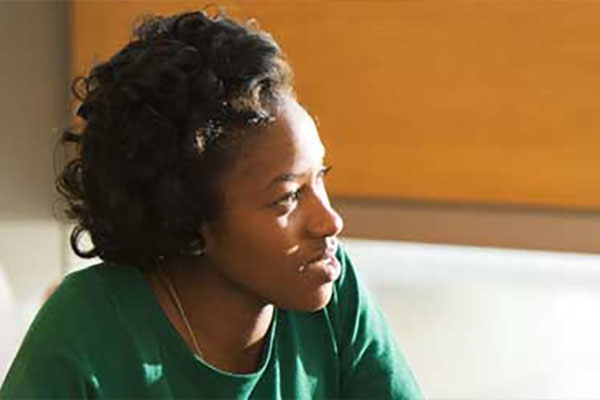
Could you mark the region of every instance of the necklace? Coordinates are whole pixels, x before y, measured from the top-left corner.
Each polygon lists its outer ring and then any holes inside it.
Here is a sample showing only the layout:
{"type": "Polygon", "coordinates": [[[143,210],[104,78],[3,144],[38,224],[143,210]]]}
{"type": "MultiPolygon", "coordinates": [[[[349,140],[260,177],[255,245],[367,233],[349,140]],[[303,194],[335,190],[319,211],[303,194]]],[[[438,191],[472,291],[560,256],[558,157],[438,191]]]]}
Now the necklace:
{"type": "Polygon", "coordinates": [[[157,271],[170,296],[172,301],[176,307],[192,341],[196,355],[200,358],[203,358],[203,355],[198,344],[196,337],[182,305],[177,294],[177,292],[171,280],[167,274],[163,271],[162,266],[160,263],[157,267],[157,271]]]}

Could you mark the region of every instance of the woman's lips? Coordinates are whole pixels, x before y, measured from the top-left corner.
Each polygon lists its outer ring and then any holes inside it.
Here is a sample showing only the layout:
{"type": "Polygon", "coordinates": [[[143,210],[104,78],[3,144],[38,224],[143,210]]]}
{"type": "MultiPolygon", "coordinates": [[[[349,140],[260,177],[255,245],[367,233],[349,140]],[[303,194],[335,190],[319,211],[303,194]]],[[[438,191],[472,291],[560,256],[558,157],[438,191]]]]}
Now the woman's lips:
{"type": "Polygon", "coordinates": [[[334,255],[329,252],[328,253],[319,257],[311,259],[309,262],[303,265],[302,273],[308,277],[316,279],[324,283],[329,283],[335,281],[339,276],[341,271],[341,267],[334,255]]]}
{"type": "Polygon", "coordinates": [[[336,245],[331,245],[319,251],[314,253],[313,254],[315,255],[303,264],[309,264],[325,260],[335,256],[336,249],[336,245]]]}

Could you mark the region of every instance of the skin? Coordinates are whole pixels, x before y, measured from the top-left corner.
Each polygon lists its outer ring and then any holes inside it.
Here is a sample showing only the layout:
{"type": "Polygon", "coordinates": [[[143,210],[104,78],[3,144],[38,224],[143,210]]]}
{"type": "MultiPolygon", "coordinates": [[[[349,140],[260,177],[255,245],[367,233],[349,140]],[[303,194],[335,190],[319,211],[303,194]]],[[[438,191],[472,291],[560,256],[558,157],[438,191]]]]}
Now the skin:
{"type": "MultiPolygon", "coordinates": [[[[343,226],[342,220],[331,206],[324,185],[325,168],[323,162],[325,152],[313,120],[305,110],[293,100],[287,99],[278,108],[275,121],[247,139],[244,150],[220,181],[225,205],[221,216],[200,228],[206,243],[206,253],[198,257],[166,260],[164,269],[173,283],[198,342],[204,360],[217,368],[234,373],[249,373],[257,369],[275,306],[290,310],[313,311],[323,308],[331,298],[333,283],[340,273],[340,266],[332,255],[336,239],[343,226]]],[[[168,318],[193,351],[192,339],[158,275],[150,274],[147,278],[168,318]]]]}

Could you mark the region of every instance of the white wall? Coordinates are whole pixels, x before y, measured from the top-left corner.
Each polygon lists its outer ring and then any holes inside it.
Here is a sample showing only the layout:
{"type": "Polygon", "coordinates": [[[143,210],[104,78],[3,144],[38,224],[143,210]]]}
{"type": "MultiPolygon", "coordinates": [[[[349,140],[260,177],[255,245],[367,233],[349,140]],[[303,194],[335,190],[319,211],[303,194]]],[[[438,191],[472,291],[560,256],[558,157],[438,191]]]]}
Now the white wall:
{"type": "Polygon", "coordinates": [[[600,255],[481,248],[380,241],[346,240],[346,245],[373,297],[383,309],[427,397],[431,399],[600,399],[600,255]]]}
{"type": "Polygon", "coordinates": [[[0,269],[0,319],[2,323],[0,354],[0,382],[15,349],[5,344],[20,340],[21,326],[29,320],[39,305],[44,290],[60,276],[64,254],[64,237],[62,224],[55,219],[53,209],[56,198],[54,191],[54,148],[60,128],[64,126],[67,114],[66,103],[68,88],[67,27],[67,2],[0,1],[0,47],[2,54],[0,65],[0,269]],[[18,310],[10,305],[18,305],[18,310]]]}

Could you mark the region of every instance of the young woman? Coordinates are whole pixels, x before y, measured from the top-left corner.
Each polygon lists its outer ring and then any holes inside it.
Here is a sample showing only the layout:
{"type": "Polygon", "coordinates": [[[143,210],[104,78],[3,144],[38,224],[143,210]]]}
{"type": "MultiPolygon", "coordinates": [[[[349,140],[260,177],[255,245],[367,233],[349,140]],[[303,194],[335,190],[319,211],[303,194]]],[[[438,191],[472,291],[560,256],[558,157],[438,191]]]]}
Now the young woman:
{"type": "Polygon", "coordinates": [[[67,165],[57,185],[68,201],[70,214],[78,224],[71,237],[76,254],[99,257],[105,262],[69,275],[40,311],[30,329],[0,391],[0,398],[117,398],[420,398],[420,392],[381,314],[375,309],[358,281],[350,260],[337,240],[343,222],[329,203],[323,180],[330,168],[324,164],[325,151],[312,118],[294,99],[289,67],[271,36],[221,15],[210,17],[202,11],[147,19],[138,27],[133,40],[107,62],[96,66],[88,77],[78,79],[75,91],[81,101],[77,114],[86,121],[81,133],[66,133],[65,139],[78,142],[80,156],[67,165]],[[83,252],[78,242],[83,231],[90,234],[94,248],[83,252]]]}

